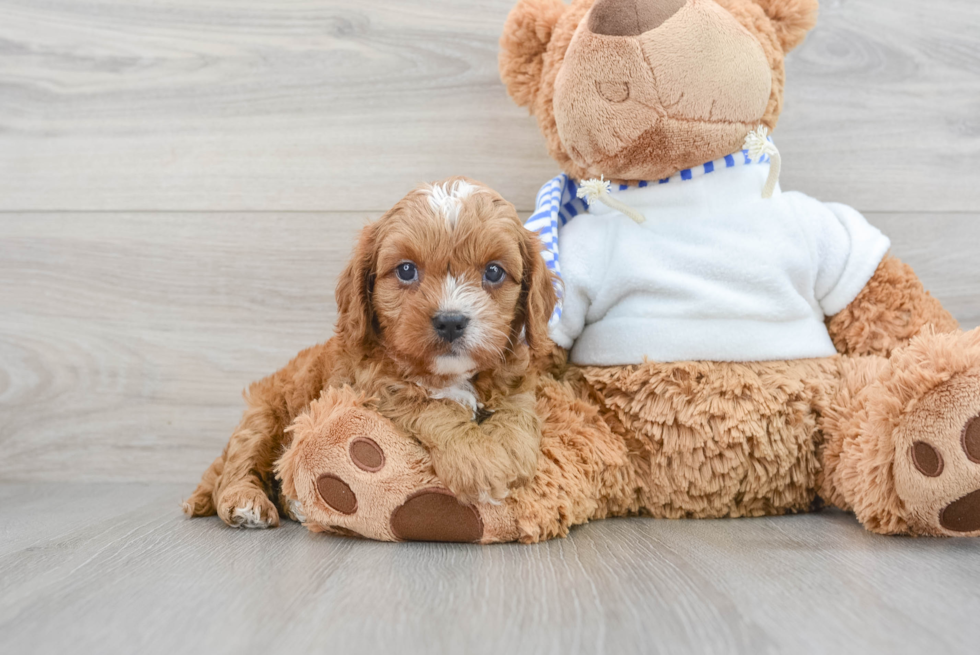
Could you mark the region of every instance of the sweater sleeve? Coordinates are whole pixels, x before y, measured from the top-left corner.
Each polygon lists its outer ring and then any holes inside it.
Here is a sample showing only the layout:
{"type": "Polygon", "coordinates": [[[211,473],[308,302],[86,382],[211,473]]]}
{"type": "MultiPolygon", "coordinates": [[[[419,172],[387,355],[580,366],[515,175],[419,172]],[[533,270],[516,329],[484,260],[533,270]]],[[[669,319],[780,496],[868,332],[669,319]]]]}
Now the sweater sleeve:
{"type": "Polygon", "coordinates": [[[825,315],[832,316],[846,308],[869,282],[890,247],[890,240],[871,224],[858,212],[849,206],[834,203],[821,206],[823,217],[818,221],[808,221],[811,234],[816,248],[817,272],[815,287],[815,295],[825,315]]]}
{"type": "Polygon", "coordinates": [[[555,343],[568,350],[584,329],[591,304],[603,276],[601,260],[605,239],[601,230],[586,216],[569,222],[559,233],[559,259],[563,288],[562,309],[560,319],[549,328],[550,336],[555,343]]]}

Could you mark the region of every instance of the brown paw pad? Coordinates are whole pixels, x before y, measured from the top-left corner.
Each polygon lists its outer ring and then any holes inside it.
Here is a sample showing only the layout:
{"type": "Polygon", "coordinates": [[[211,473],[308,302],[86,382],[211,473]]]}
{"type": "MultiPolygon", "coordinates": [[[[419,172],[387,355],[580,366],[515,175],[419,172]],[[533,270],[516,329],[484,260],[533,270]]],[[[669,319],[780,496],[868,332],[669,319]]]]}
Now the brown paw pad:
{"type": "Polygon", "coordinates": [[[980,490],[977,490],[948,505],[941,513],[940,520],[942,527],[953,532],[966,533],[980,531],[980,490]]]}
{"type": "Polygon", "coordinates": [[[962,439],[962,446],[969,460],[974,463],[980,464],[980,415],[968,421],[964,429],[962,439]]]}
{"type": "Polygon", "coordinates": [[[941,475],[944,468],[944,462],[941,455],[935,447],[923,441],[918,441],[913,444],[911,448],[911,459],[916,469],[921,473],[927,477],[934,478],[941,475]]]}
{"type": "Polygon", "coordinates": [[[426,489],[413,494],[393,513],[390,523],[392,532],[398,540],[407,541],[459,542],[469,543],[478,542],[483,536],[484,527],[480,515],[476,509],[462,505],[450,492],[440,489],[426,489]]]}
{"type": "Polygon", "coordinates": [[[368,472],[375,472],[379,471],[384,467],[385,461],[384,453],[380,446],[372,439],[365,437],[359,437],[352,441],[349,448],[349,454],[350,458],[355,465],[362,470],[368,472]]]}
{"type": "Polygon", "coordinates": [[[326,504],[333,509],[343,514],[353,514],[357,509],[357,499],[350,486],[338,477],[330,474],[324,474],[319,477],[316,484],[319,495],[326,504]]]}

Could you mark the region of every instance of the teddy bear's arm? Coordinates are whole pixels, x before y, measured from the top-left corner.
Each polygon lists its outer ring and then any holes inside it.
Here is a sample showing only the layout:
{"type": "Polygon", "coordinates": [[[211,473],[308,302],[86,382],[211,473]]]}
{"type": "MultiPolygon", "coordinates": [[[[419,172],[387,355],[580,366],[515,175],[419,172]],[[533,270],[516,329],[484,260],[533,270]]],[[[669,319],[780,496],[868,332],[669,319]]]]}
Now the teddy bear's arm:
{"type": "Polygon", "coordinates": [[[958,328],[957,322],[938,300],[929,294],[910,266],[891,256],[885,256],[870,281],[858,295],[846,308],[827,320],[828,330],[838,351],[850,355],[872,355],[889,356],[893,350],[905,344],[931,326],[936,332],[955,332],[958,328]]]}

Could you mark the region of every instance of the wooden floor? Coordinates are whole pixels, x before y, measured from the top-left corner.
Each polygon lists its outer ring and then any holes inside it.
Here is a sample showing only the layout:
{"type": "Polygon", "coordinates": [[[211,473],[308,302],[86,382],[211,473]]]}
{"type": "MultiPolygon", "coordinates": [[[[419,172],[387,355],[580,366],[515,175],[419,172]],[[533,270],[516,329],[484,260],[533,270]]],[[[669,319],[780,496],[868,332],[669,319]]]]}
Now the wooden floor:
{"type": "Polygon", "coordinates": [[[291,521],[277,531],[234,531],[213,520],[183,518],[175,501],[185,489],[177,484],[65,483],[0,483],[4,522],[0,556],[0,651],[5,653],[66,652],[165,654],[176,653],[525,653],[567,655],[582,653],[976,653],[980,635],[980,558],[975,544],[964,541],[886,538],[866,534],[851,517],[840,513],[756,520],[696,521],[613,520],[578,528],[571,538],[534,546],[469,547],[432,544],[387,544],[313,535],[291,521]]]}
{"type": "MultiPolygon", "coordinates": [[[[490,183],[527,213],[539,186],[556,173],[533,119],[511,103],[496,77],[497,38],[512,0],[90,0],[0,0],[0,653],[338,652],[555,653],[977,653],[980,634],[980,543],[959,541],[888,539],[868,535],[846,514],[719,522],[606,521],[575,530],[569,539],[536,546],[389,545],[310,535],[294,524],[269,532],[236,532],[213,520],[183,520],[178,506],[238,421],[243,386],[284,364],[298,349],[329,337],[335,315],[331,291],[358,229],[419,182],[461,173],[490,183]]],[[[789,60],[786,109],[775,137],[784,157],[783,187],[854,205],[892,237],[894,253],[908,262],[967,329],[980,325],[980,40],[980,4],[974,0],[824,0],[820,26],[789,60]]]]}

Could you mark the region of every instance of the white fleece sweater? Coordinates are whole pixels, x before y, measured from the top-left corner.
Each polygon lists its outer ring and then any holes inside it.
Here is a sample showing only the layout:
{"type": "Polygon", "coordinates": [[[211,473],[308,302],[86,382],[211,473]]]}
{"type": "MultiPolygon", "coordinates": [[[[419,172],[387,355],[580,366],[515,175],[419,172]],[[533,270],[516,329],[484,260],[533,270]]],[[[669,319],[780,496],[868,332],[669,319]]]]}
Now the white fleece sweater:
{"type": "Polygon", "coordinates": [[[598,202],[558,229],[559,260],[564,289],[561,315],[552,325],[552,339],[571,351],[571,361],[581,365],[619,365],[653,361],[757,361],[825,357],[836,352],[823,321],[845,308],[867,284],[890,246],[890,241],[853,209],[839,204],[823,204],[803,194],[777,192],[770,200],[760,198],[770,167],[765,163],[714,171],[709,175],[615,192],[617,198],[646,215],[642,225],[598,202]]]}

